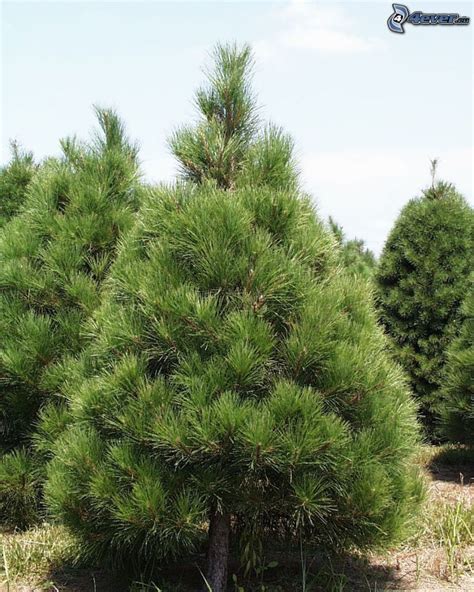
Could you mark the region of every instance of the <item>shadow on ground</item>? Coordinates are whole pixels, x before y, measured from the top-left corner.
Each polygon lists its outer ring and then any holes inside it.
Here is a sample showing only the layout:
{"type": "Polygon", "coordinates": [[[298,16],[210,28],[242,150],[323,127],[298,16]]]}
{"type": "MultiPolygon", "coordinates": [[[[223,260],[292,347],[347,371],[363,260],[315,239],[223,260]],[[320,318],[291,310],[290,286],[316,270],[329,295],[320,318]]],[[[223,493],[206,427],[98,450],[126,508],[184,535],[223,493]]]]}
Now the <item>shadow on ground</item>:
{"type": "Polygon", "coordinates": [[[67,592],[127,592],[130,588],[130,582],[126,579],[121,579],[116,575],[99,570],[95,571],[87,570],[73,569],[66,572],[61,570],[50,574],[50,578],[51,586],[50,591],[67,592]]]}
{"type": "MultiPolygon", "coordinates": [[[[367,560],[354,556],[345,556],[329,559],[305,557],[303,563],[299,554],[291,555],[280,552],[274,554],[263,572],[256,576],[246,577],[237,569],[237,565],[231,565],[228,591],[261,592],[300,592],[305,589],[312,592],[325,592],[339,590],[363,591],[372,590],[399,590],[400,581],[396,568],[383,565],[373,565],[367,560]]],[[[191,564],[171,565],[160,572],[154,579],[154,583],[133,582],[125,576],[120,577],[104,571],[73,569],[65,571],[51,572],[50,577],[51,588],[42,588],[51,591],[67,592],[197,592],[206,588],[201,573],[203,569],[203,562],[191,564]]]]}
{"type": "Polygon", "coordinates": [[[427,466],[428,471],[430,472],[433,478],[439,481],[447,481],[462,485],[469,485],[474,482],[474,449],[465,447],[443,447],[437,454],[433,456],[427,466]]]}

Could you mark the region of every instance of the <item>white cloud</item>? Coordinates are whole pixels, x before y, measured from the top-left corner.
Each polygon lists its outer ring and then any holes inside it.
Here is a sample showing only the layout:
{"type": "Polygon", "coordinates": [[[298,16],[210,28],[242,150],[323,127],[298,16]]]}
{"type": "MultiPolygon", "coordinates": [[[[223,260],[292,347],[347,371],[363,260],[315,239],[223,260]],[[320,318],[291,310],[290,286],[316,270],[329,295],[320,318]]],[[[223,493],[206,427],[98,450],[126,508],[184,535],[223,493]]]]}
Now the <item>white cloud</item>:
{"type": "Polygon", "coordinates": [[[384,47],[381,39],[374,37],[365,37],[356,33],[357,27],[341,6],[304,2],[300,0],[291,0],[288,4],[281,8],[274,14],[274,18],[280,23],[277,33],[270,38],[261,40],[255,44],[255,52],[258,58],[267,60],[278,53],[292,49],[301,49],[323,53],[344,54],[367,52],[384,47]]]}

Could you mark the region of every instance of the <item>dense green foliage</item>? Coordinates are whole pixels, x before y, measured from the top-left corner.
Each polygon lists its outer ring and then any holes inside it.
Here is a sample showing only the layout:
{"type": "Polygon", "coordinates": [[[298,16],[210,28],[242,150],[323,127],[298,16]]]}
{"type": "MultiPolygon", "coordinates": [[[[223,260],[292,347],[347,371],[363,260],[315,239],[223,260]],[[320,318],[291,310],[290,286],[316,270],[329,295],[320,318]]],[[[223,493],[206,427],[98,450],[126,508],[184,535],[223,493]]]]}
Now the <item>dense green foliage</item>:
{"type": "Polygon", "coordinates": [[[37,522],[41,513],[40,491],[44,478],[44,467],[35,454],[26,448],[18,448],[0,457],[0,516],[3,526],[19,529],[23,529],[37,522]]]}
{"type": "Polygon", "coordinates": [[[448,359],[441,394],[440,408],[442,423],[442,433],[449,441],[474,445],[474,286],[472,280],[463,307],[464,320],[460,334],[452,343],[448,351],[448,359]]]}
{"type": "Polygon", "coordinates": [[[90,144],[81,144],[73,140],[62,141],[63,157],[46,161],[30,182],[27,199],[22,212],[5,225],[0,241],[0,329],[2,336],[0,347],[0,450],[7,454],[0,462],[0,512],[4,520],[13,520],[18,526],[18,508],[27,507],[17,494],[23,486],[28,498],[38,479],[30,472],[31,462],[29,457],[38,412],[57,392],[62,379],[60,362],[65,355],[79,353],[87,338],[81,331],[82,324],[99,304],[102,284],[115,254],[116,245],[123,232],[132,225],[137,204],[137,169],[136,150],[125,137],[121,122],[112,111],[96,110],[101,129],[90,144]]]}
{"type": "Polygon", "coordinates": [[[473,268],[474,244],[473,238],[474,224],[474,213],[463,198],[455,190],[453,186],[439,182],[426,191],[421,197],[411,200],[403,209],[388,238],[381,257],[377,273],[381,313],[381,317],[387,331],[393,338],[398,359],[408,372],[414,392],[421,404],[422,411],[428,424],[432,422],[438,391],[441,386],[447,348],[458,331],[462,316],[460,306],[466,294],[469,274],[473,268]]]}
{"type": "Polygon", "coordinates": [[[329,217],[329,227],[337,242],[340,248],[340,256],[342,264],[350,273],[359,275],[368,279],[374,276],[376,265],[376,258],[372,251],[366,247],[362,239],[347,239],[341,226],[331,217],[329,217]]]}
{"type": "Polygon", "coordinates": [[[37,167],[34,162],[32,154],[28,152],[23,152],[17,144],[13,142],[11,146],[12,148],[12,156],[10,162],[6,165],[0,168],[0,227],[4,225],[7,221],[19,211],[26,198],[27,187],[29,185],[37,167]]]}
{"type": "Polygon", "coordinates": [[[289,140],[272,130],[260,134],[253,120],[236,107],[250,104],[247,71],[250,58],[247,49],[218,48],[216,74],[211,75],[210,87],[198,95],[198,103],[209,122],[177,133],[171,141],[182,162],[184,175],[193,182],[148,191],[133,231],[128,234],[107,279],[107,296],[86,327],[91,341],[87,351],[63,365],[63,394],[69,406],[68,427],[58,438],[55,418],[45,419],[43,441],[50,440],[54,458],[49,465],[46,494],[52,512],[78,534],[93,557],[136,562],[143,569],[169,556],[181,557],[197,549],[209,537],[210,581],[215,592],[221,591],[226,572],[214,573],[212,562],[227,562],[225,550],[230,529],[234,543],[261,540],[265,537],[311,540],[334,548],[384,546],[402,535],[420,496],[420,482],[410,462],[417,442],[416,412],[400,368],[388,357],[386,339],[377,324],[368,286],[341,271],[333,239],[297,187],[289,140]],[[211,146],[224,152],[216,162],[211,146]]]}
{"type": "Polygon", "coordinates": [[[82,380],[69,394],[74,424],[55,446],[56,458],[49,471],[48,496],[54,511],[91,544],[94,554],[115,553],[157,559],[168,553],[179,553],[196,547],[203,533],[203,521],[214,506],[241,519],[243,528],[262,523],[273,529],[303,527],[321,542],[364,546],[390,541],[406,523],[416,491],[407,467],[417,438],[413,406],[399,369],[388,359],[366,287],[331,271],[330,241],[304,200],[292,193],[246,188],[230,194],[205,186],[200,191],[170,190],[151,194],[135,230],[112,273],[110,297],[90,326],[95,335],[91,355],[96,372],[87,371],[91,360],[83,361],[82,380]]]}

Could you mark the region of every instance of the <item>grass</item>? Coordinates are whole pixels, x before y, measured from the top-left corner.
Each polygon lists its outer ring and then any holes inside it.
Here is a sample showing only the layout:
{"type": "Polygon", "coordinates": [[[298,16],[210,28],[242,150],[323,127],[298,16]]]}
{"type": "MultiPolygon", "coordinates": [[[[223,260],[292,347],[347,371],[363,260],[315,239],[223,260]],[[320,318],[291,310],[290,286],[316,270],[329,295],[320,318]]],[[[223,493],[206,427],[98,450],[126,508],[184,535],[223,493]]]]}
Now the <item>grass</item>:
{"type": "Polygon", "coordinates": [[[467,569],[472,572],[472,567],[470,558],[467,553],[468,547],[474,543],[474,509],[466,507],[462,502],[458,501],[455,507],[447,506],[443,512],[439,524],[436,528],[438,538],[446,552],[448,571],[448,577],[453,580],[457,579],[459,573],[467,569]]]}
{"type": "Polygon", "coordinates": [[[73,562],[78,553],[77,543],[62,527],[44,524],[23,532],[0,534],[0,580],[5,588],[13,590],[15,585],[19,582],[26,584],[35,584],[37,589],[51,589],[52,584],[48,580],[48,575],[56,568],[73,562]]]}
{"type": "Polygon", "coordinates": [[[456,582],[462,574],[467,573],[474,574],[473,568],[474,542],[474,503],[465,500],[460,496],[454,504],[439,499],[426,506],[420,529],[411,545],[415,549],[427,549],[432,551],[431,558],[437,557],[437,576],[450,581],[456,582]]]}
{"type": "Polygon", "coordinates": [[[465,447],[448,444],[441,446],[424,446],[419,453],[418,462],[435,477],[430,486],[430,491],[417,525],[416,534],[404,545],[404,551],[414,557],[417,580],[422,576],[423,572],[433,574],[439,581],[458,582],[462,576],[474,577],[474,482],[470,485],[470,477],[474,479],[473,450],[465,447]]]}

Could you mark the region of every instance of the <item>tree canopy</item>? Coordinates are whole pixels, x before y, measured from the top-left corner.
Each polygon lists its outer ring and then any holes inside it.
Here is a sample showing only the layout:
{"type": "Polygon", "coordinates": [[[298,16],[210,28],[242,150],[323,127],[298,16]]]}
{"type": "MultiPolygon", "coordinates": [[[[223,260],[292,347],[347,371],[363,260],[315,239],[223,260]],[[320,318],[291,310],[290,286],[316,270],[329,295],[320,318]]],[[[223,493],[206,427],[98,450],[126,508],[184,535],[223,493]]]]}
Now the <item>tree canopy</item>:
{"type": "Polygon", "coordinates": [[[460,306],[466,295],[469,275],[473,268],[474,242],[474,212],[450,183],[438,182],[425,191],[422,196],[411,200],[403,209],[388,238],[382,253],[376,276],[378,288],[382,321],[388,333],[393,339],[396,354],[398,359],[408,372],[413,390],[418,399],[427,425],[433,426],[437,397],[442,381],[447,349],[459,330],[463,315],[460,306]]]}
{"type": "Polygon", "coordinates": [[[366,247],[363,239],[347,239],[343,230],[342,226],[337,223],[332,217],[329,217],[329,227],[337,242],[340,248],[340,255],[341,261],[345,268],[351,273],[359,275],[368,279],[372,278],[375,272],[376,264],[376,258],[372,251],[366,247]]]}
{"type": "Polygon", "coordinates": [[[441,431],[443,436],[452,442],[459,442],[465,444],[474,445],[474,282],[472,277],[462,311],[464,319],[459,336],[454,340],[448,350],[446,367],[441,390],[439,409],[441,417],[441,431]]]}
{"type": "Polygon", "coordinates": [[[20,210],[26,198],[27,189],[37,168],[31,152],[24,152],[16,142],[11,142],[12,157],[9,163],[0,168],[0,227],[2,226],[20,210]]]}
{"type": "Polygon", "coordinates": [[[63,157],[45,161],[29,183],[26,199],[21,212],[5,225],[0,240],[0,329],[2,336],[0,347],[0,452],[8,453],[0,459],[0,514],[8,521],[10,511],[17,525],[29,522],[31,513],[29,509],[38,482],[30,456],[39,411],[56,396],[63,378],[61,362],[65,356],[77,354],[88,340],[82,331],[83,321],[90,316],[101,300],[102,287],[123,232],[131,227],[138,204],[137,151],[127,138],[121,121],[112,110],[96,109],[100,129],[88,144],[72,139],[62,141],[63,157]],[[23,509],[28,517],[20,517],[23,509]]]}

